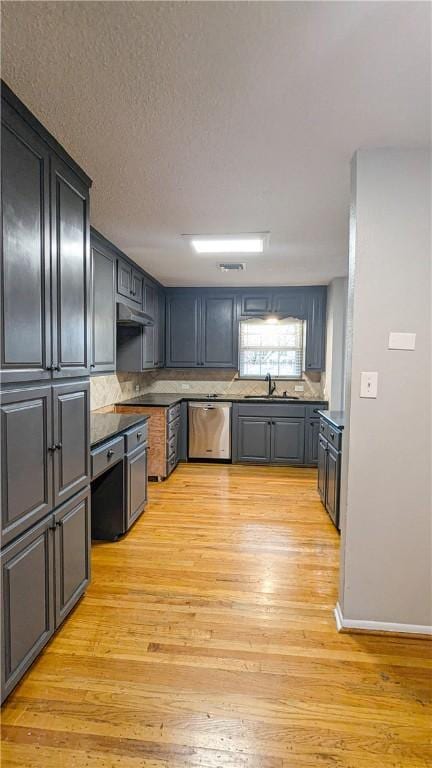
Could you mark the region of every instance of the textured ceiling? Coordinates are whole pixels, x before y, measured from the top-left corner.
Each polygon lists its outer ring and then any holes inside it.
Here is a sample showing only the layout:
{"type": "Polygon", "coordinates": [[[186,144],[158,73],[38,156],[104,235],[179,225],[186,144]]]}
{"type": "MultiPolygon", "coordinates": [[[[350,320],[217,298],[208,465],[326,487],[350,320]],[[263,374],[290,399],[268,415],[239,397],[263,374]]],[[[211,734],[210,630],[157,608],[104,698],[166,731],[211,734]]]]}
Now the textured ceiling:
{"type": "Polygon", "coordinates": [[[346,273],[350,157],[358,147],[384,145],[423,145],[429,141],[430,87],[430,4],[410,2],[284,2],[190,2],[3,2],[2,7],[2,77],[93,178],[91,218],[93,225],[166,285],[214,285],[324,283],[346,273]],[[193,255],[181,237],[182,233],[230,233],[271,230],[270,248],[264,256],[247,257],[247,271],[241,275],[221,274],[216,268],[218,257],[193,255]]]}

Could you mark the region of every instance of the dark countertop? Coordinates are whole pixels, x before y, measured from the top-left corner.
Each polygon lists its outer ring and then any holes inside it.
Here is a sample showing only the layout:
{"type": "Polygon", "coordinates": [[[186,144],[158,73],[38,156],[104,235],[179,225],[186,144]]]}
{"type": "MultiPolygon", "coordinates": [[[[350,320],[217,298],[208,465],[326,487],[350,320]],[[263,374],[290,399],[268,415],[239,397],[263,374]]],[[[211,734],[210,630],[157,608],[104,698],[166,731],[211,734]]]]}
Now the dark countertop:
{"type": "Polygon", "coordinates": [[[91,414],[90,427],[90,442],[92,447],[110,438],[125,432],[130,428],[138,424],[146,422],[149,417],[144,415],[136,414],[95,413],[91,414]]]}
{"type": "Polygon", "coordinates": [[[324,399],[305,399],[275,398],[257,397],[252,398],[241,395],[219,395],[215,398],[210,398],[205,394],[189,394],[185,393],[156,393],[144,394],[134,398],[116,403],[116,405],[129,406],[143,406],[168,407],[184,401],[198,401],[215,400],[231,402],[268,402],[285,404],[286,403],[293,404],[312,405],[317,403],[322,404],[326,402],[324,399]]]}
{"type": "Polygon", "coordinates": [[[339,429],[344,429],[345,423],[345,415],[343,411],[325,410],[321,410],[317,413],[329,422],[339,429]]]}

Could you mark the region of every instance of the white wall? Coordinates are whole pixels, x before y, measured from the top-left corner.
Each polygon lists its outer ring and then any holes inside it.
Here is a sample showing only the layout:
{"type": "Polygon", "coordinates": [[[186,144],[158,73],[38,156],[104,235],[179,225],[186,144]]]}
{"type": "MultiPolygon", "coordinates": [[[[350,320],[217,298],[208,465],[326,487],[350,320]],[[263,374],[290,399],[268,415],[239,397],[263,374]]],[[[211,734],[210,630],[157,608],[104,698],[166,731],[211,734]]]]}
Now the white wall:
{"type": "Polygon", "coordinates": [[[348,283],[347,278],[336,278],[328,285],[327,298],[327,315],[326,362],[325,385],[324,391],[325,397],[329,402],[329,408],[336,411],[343,410],[344,406],[345,336],[346,314],[348,283]]]}
{"type": "Polygon", "coordinates": [[[346,420],[341,496],[342,518],[342,550],[340,604],[343,620],[359,626],[368,621],[400,625],[401,630],[420,630],[432,625],[431,570],[431,308],[430,154],[425,150],[376,149],[359,151],[353,161],[349,288],[347,323],[346,420]],[[408,331],[417,333],[415,352],[388,350],[389,331],[408,331]],[[360,371],[379,371],[378,398],[369,400],[359,397],[360,371]]]}

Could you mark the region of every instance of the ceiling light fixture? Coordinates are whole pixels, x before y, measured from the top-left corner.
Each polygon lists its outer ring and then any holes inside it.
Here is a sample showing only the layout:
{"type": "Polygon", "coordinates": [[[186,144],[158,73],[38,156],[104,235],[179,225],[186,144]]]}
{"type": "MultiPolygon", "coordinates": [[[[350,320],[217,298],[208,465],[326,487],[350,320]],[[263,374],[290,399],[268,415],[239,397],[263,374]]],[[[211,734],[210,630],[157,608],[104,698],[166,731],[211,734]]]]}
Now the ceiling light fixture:
{"type": "Polygon", "coordinates": [[[268,241],[269,232],[255,233],[236,235],[186,235],[190,243],[197,254],[262,254],[268,241]]]}

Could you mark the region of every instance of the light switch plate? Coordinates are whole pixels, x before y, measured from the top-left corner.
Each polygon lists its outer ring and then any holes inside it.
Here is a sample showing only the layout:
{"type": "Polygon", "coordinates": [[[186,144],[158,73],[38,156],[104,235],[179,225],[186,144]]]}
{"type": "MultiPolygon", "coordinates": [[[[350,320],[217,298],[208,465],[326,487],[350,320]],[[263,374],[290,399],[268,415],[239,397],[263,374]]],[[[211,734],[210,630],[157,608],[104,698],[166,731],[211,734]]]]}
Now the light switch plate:
{"type": "Polygon", "coordinates": [[[365,398],[377,398],[378,372],[362,372],[361,375],[360,393],[360,397],[365,398]]]}
{"type": "Polygon", "coordinates": [[[304,392],[304,385],[302,384],[300,385],[295,385],[294,390],[297,392],[304,392]]]}
{"type": "Polygon", "coordinates": [[[389,337],[388,348],[396,350],[415,350],[416,337],[416,333],[400,332],[390,332],[389,337]]]}
{"type": "Polygon", "coordinates": [[[181,385],[181,389],[184,390],[189,390],[190,388],[190,384],[188,383],[182,382],[181,385]]]}

